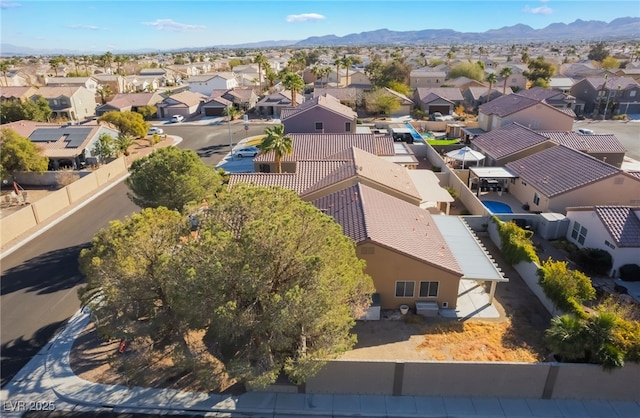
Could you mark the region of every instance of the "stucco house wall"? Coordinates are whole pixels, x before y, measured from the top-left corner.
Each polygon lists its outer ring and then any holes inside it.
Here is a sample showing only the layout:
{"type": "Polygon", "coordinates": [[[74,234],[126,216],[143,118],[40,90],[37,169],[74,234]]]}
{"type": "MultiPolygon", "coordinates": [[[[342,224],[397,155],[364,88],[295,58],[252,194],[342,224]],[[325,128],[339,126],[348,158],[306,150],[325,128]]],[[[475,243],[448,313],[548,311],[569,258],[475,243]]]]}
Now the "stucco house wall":
{"type": "Polygon", "coordinates": [[[324,108],[315,105],[314,107],[292,115],[283,121],[285,128],[285,133],[355,133],[356,127],[356,119],[347,117],[324,108]],[[316,129],[316,123],[322,123],[322,129],[316,129]]]}
{"type": "Polygon", "coordinates": [[[431,265],[405,254],[399,253],[373,242],[365,241],[357,245],[357,256],[366,261],[366,273],[372,277],[376,291],[381,296],[381,309],[399,309],[400,305],[407,304],[414,310],[416,301],[436,301],[441,308],[443,302],[447,302],[449,308],[456,308],[460,276],[431,265]],[[418,298],[421,281],[428,282],[439,282],[437,297],[418,298]],[[397,281],[414,281],[414,297],[396,297],[396,285],[397,281]]]}
{"type": "Polygon", "coordinates": [[[481,129],[488,131],[516,122],[531,129],[538,130],[555,130],[572,131],[574,120],[572,116],[563,113],[550,106],[540,103],[503,117],[495,115],[486,115],[480,112],[478,122],[481,129]]]}

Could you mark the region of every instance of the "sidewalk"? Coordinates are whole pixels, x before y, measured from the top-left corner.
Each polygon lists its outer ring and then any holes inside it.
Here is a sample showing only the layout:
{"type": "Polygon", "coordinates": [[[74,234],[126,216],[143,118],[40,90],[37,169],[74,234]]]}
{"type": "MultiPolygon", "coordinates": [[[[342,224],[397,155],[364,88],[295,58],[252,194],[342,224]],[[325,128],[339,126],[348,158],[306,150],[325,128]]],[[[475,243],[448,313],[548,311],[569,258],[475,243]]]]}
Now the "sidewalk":
{"type": "Polygon", "coordinates": [[[171,390],[96,384],[79,379],[70,369],[69,352],[77,336],[89,322],[89,311],[82,310],[72,317],[63,330],[28,363],[2,391],[2,416],[17,417],[29,407],[34,408],[40,406],[53,407],[57,411],[107,411],[116,413],[179,414],[210,414],[214,416],[241,417],[255,416],[266,417],[346,417],[350,416],[369,417],[456,417],[515,418],[522,417],[545,418],[555,417],[564,418],[586,417],[599,418],[636,418],[640,416],[640,402],[598,401],[482,398],[468,397],[443,397],[351,395],[299,394],[293,393],[251,392],[238,396],[217,395],[171,390]]]}

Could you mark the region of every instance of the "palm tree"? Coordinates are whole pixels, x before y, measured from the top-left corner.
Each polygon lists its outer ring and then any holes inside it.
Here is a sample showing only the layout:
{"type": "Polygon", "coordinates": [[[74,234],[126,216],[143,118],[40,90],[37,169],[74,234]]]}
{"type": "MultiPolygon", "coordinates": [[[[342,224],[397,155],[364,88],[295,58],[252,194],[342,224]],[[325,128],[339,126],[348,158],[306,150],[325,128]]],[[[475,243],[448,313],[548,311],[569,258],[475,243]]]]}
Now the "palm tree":
{"type": "Polygon", "coordinates": [[[262,88],[262,71],[263,65],[267,64],[268,62],[266,58],[262,53],[263,52],[259,52],[255,57],[254,60],[254,64],[255,62],[258,66],[259,74],[258,80],[259,78],[260,88],[262,88]]]}
{"type": "Polygon", "coordinates": [[[110,70],[111,67],[111,64],[113,60],[113,54],[110,52],[106,52],[105,54],[101,56],[101,60],[103,61],[105,73],[107,73],[107,66],[110,70]]]}
{"type": "Polygon", "coordinates": [[[97,89],[97,92],[101,99],[102,104],[105,104],[107,98],[113,95],[113,90],[112,90],[110,85],[106,84],[104,85],[99,85],[97,89]]]}
{"type": "Polygon", "coordinates": [[[283,156],[288,155],[292,153],[292,139],[284,134],[284,125],[275,125],[277,126],[270,127],[265,130],[266,137],[263,140],[259,147],[261,153],[265,153],[273,151],[275,159],[277,173],[282,173],[282,167],[281,160],[283,156]]]}
{"type": "Polygon", "coordinates": [[[229,120],[235,120],[235,119],[240,113],[240,112],[237,108],[232,105],[228,105],[223,111],[223,115],[229,117],[229,120]]]}
{"type": "Polygon", "coordinates": [[[550,327],[546,330],[545,337],[549,347],[553,353],[561,357],[563,360],[568,362],[585,360],[586,354],[585,349],[587,342],[586,328],[584,323],[577,317],[570,315],[564,315],[552,318],[550,327]]]}
{"type": "Polygon", "coordinates": [[[487,102],[489,102],[491,99],[491,92],[493,84],[497,81],[497,77],[495,73],[490,73],[487,77],[486,79],[489,83],[489,89],[487,98],[487,102]]]}
{"type": "Polygon", "coordinates": [[[336,67],[336,82],[338,88],[340,84],[339,68],[340,68],[342,64],[342,60],[340,58],[336,58],[334,62],[334,64],[336,67]]]}
{"type": "Polygon", "coordinates": [[[447,61],[447,66],[450,66],[451,64],[451,60],[454,58],[455,54],[452,50],[450,50],[446,53],[447,61]]]}
{"type": "Polygon", "coordinates": [[[311,73],[315,75],[313,76],[316,76],[316,80],[321,79],[321,78],[323,74],[323,69],[317,66],[315,66],[311,69],[311,73]]]}
{"type": "Polygon", "coordinates": [[[302,78],[296,73],[286,72],[282,80],[282,83],[285,88],[291,91],[291,95],[292,107],[296,107],[297,104],[296,99],[296,94],[300,92],[304,89],[304,82],[302,78]]]}
{"type": "Polygon", "coordinates": [[[500,72],[500,76],[503,77],[503,95],[505,95],[506,94],[506,90],[508,79],[512,74],[512,70],[513,71],[511,67],[504,67],[500,72]]]}
{"type": "Polygon", "coordinates": [[[347,87],[349,83],[350,85],[349,76],[349,69],[352,64],[353,64],[353,60],[351,57],[345,56],[344,56],[341,61],[342,61],[342,65],[346,68],[346,77],[347,87]]]}
{"type": "Polygon", "coordinates": [[[326,67],[321,71],[323,71],[323,75],[325,78],[324,88],[325,87],[326,87],[328,83],[329,77],[329,76],[332,71],[330,67],[326,67]]]}

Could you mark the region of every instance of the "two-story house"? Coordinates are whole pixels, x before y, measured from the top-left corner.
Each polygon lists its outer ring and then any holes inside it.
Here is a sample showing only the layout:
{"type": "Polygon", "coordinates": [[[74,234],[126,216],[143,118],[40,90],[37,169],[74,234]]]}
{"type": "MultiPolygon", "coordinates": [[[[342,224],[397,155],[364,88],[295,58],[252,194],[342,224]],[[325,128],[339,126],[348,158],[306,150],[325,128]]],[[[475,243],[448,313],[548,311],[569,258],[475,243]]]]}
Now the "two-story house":
{"type": "Polygon", "coordinates": [[[199,75],[191,77],[187,80],[190,91],[198,93],[210,97],[214,90],[229,90],[238,87],[238,82],[234,73],[230,72],[221,72],[219,73],[212,73],[199,75]]]}
{"type": "Polygon", "coordinates": [[[575,98],[584,102],[584,110],[585,114],[593,114],[597,113],[606,117],[617,114],[635,114],[640,113],[640,83],[630,77],[587,77],[575,83],[571,89],[571,93],[575,98]]]}
{"type": "Polygon", "coordinates": [[[434,71],[430,68],[422,68],[422,69],[411,70],[409,77],[410,79],[410,88],[427,87],[432,88],[439,87],[443,84],[445,84],[445,80],[448,75],[443,71],[434,71]]]}
{"type": "Polygon", "coordinates": [[[53,87],[45,86],[38,89],[31,97],[32,99],[38,96],[45,98],[49,103],[53,116],[74,121],[84,120],[95,115],[96,104],[96,96],[85,87],[81,86],[75,87],[53,87]]]}
{"type": "Polygon", "coordinates": [[[281,113],[281,118],[286,133],[355,133],[356,127],[357,113],[351,108],[340,103],[338,99],[330,95],[326,94],[325,95],[316,97],[301,104],[294,108],[290,108],[284,109],[281,113]]]}

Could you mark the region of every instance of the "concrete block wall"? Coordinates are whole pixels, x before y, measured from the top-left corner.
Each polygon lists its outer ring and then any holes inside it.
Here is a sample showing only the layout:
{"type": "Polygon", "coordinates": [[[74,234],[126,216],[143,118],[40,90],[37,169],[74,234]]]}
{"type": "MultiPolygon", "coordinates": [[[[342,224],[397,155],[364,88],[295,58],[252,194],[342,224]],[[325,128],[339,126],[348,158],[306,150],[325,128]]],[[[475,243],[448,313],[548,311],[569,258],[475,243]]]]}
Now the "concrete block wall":
{"type": "Polygon", "coordinates": [[[7,216],[0,219],[0,241],[3,246],[7,243],[21,235],[27,230],[36,226],[37,224],[35,215],[32,206],[27,206],[7,216]]]}

